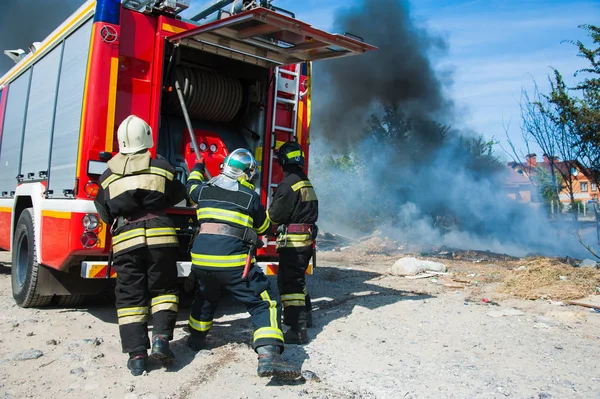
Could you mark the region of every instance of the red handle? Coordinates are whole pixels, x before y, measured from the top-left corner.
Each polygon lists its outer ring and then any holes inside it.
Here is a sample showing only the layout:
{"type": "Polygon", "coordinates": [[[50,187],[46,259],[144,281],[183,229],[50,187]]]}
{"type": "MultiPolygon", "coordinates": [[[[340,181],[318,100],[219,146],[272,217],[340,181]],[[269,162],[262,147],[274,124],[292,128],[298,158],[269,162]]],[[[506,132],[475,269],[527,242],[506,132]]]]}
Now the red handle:
{"type": "Polygon", "coordinates": [[[247,257],[245,267],[242,275],[242,279],[247,279],[252,261],[252,253],[250,252],[247,257]]]}

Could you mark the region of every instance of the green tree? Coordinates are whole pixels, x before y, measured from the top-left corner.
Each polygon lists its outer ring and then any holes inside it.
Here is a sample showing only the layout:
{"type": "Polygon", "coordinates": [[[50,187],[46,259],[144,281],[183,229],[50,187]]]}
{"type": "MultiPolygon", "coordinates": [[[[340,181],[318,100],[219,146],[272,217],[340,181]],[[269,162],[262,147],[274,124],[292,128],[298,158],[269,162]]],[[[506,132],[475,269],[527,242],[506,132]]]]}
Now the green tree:
{"type": "MultiPolygon", "coordinates": [[[[538,165],[536,168],[535,173],[532,174],[534,183],[538,190],[543,203],[547,210],[550,211],[555,206],[560,206],[559,194],[563,187],[563,180],[560,174],[553,175],[548,169],[538,165]]],[[[555,212],[559,213],[561,209],[555,209],[555,212]]]]}
{"type": "Polygon", "coordinates": [[[574,76],[581,76],[585,77],[573,87],[569,87],[565,84],[562,74],[554,69],[554,78],[551,88],[551,92],[546,97],[549,103],[555,107],[556,112],[553,116],[554,123],[569,127],[576,136],[577,140],[573,145],[579,147],[579,161],[590,170],[597,184],[600,179],[600,28],[593,25],[583,25],[579,27],[586,31],[592,40],[592,47],[588,48],[582,41],[569,41],[578,48],[578,56],[588,61],[589,66],[575,72],[574,76]]]}

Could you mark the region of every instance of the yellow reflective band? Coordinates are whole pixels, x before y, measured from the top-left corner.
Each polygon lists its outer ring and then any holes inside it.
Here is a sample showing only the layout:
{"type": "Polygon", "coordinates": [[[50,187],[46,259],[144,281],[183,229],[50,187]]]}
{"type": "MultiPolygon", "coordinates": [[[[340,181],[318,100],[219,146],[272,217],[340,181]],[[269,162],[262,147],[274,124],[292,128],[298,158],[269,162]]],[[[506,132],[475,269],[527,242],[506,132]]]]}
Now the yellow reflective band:
{"type": "Polygon", "coordinates": [[[113,245],[117,244],[125,240],[140,236],[144,236],[145,232],[144,228],[137,228],[120,234],[114,237],[113,238],[113,245]]]}
{"type": "Polygon", "coordinates": [[[178,304],[176,303],[160,303],[162,304],[153,305],[151,308],[152,314],[154,314],[161,311],[167,311],[178,312],[178,304]]]}
{"type": "Polygon", "coordinates": [[[190,195],[191,197],[192,192],[201,185],[197,184],[193,184],[190,188],[189,193],[188,191],[188,195],[190,195]]]}
{"type": "Polygon", "coordinates": [[[254,332],[254,341],[256,341],[260,339],[274,339],[282,341],[284,340],[282,331],[278,328],[265,327],[259,329],[254,332]]]}
{"type": "Polygon", "coordinates": [[[104,189],[105,189],[109,186],[108,185],[114,181],[123,177],[122,175],[114,174],[110,174],[101,184],[104,189]]]}
{"type": "Polygon", "coordinates": [[[191,316],[190,315],[188,322],[189,326],[194,329],[198,331],[204,332],[209,330],[212,327],[213,321],[200,321],[195,319],[191,316]]]}
{"type": "Polygon", "coordinates": [[[305,295],[304,293],[300,293],[298,294],[285,294],[281,295],[281,299],[282,301],[291,300],[305,300],[305,295]]]}
{"type": "Polygon", "coordinates": [[[276,224],[281,224],[272,219],[272,217],[270,215],[268,210],[266,211],[267,219],[271,221],[271,223],[276,224]]]}
{"type": "MultiPolygon", "coordinates": [[[[169,180],[173,180],[174,176],[173,173],[169,172],[168,170],[157,167],[150,167],[150,173],[162,176],[168,179],[169,180]]],[[[139,173],[144,173],[143,171],[139,173]]]]}
{"type": "Polygon", "coordinates": [[[300,191],[302,202],[317,201],[318,199],[315,191],[313,187],[304,187],[300,189],[300,191]]]}
{"type": "Polygon", "coordinates": [[[289,241],[286,243],[283,241],[277,241],[277,247],[280,248],[300,248],[310,246],[312,245],[312,241],[305,241],[299,242],[289,241]]]}
{"type": "Polygon", "coordinates": [[[167,227],[169,228],[154,228],[146,229],[145,233],[146,237],[167,236],[172,235],[172,236],[176,235],[176,231],[175,228],[167,227]]]}
{"type": "Polygon", "coordinates": [[[151,306],[154,306],[165,302],[178,303],[179,299],[177,295],[167,294],[169,295],[162,295],[154,297],[151,302],[151,306]]]}
{"type": "Polygon", "coordinates": [[[167,244],[172,244],[168,246],[175,246],[179,245],[179,242],[176,236],[171,236],[148,237],[145,242],[149,246],[153,246],[167,244]]]}
{"type": "Polygon", "coordinates": [[[288,233],[287,236],[287,240],[290,241],[301,241],[312,240],[312,236],[310,234],[304,233],[288,233]]]}
{"type": "Polygon", "coordinates": [[[291,186],[291,188],[294,190],[292,191],[297,191],[301,188],[306,187],[313,187],[310,181],[301,181],[297,183],[291,186]]]}
{"type": "Polygon", "coordinates": [[[129,239],[127,239],[122,242],[118,244],[113,244],[113,250],[114,254],[116,254],[125,250],[131,248],[142,245],[146,245],[147,243],[146,238],[142,235],[143,236],[136,237],[129,239]]]}
{"type": "Polygon", "coordinates": [[[122,194],[122,193],[138,189],[163,193],[165,192],[165,183],[166,181],[164,177],[146,173],[144,174],[137,174],[125,176],[112,182],[109,187],[110,198],[112,199],[122,194]]]}
{"type": "Polygon", "coordinates": [[[291,300],[289,301],[282,301],[284,308],[286,307],[293,306],[305,307],[306,305],[306,304],[305,300],[291,300]]]}
{"type": "Polygon", "coordinates": [[[188,180],[193,180],[191,179],[197,180],[204,181],[204,178],[202,174],[198,171],[194,171],[192,172],[191,172],[188,178],[188,180]]]}
{"type": "Polygon", "coordinates": [[[149,316],[145,315],[133,315],[131,316],[127,316],[119,317],[118,319],[118,323],[119,325],[123,325],[135,323],[142,323],[147,322],[149,316]]]}
{"type": "Polygon", "coordinates": [[[277,302],[272,300],[271,299],[267,291],[266,290],[261,293],[261,298],[269,303],[270,325],[273,328],[278,328],[277,317],[277,302]]]}
{"type": "Polygon", "coordinates": [[[117,309],[117,313],[118,317],[124,317],[128,316],[137,315],[148,314],[148,307],[132,307],[128,308],[125,308],[117,309]]]}
{"type": "Polygon", "coordinates": [[[303,154],[301,150],[297,150],[292,152],[291,152],[287,154],[287,156],[289,159],[297,157],[303,156],[303,154]]]}
{"type": "Polygon", "coordinates": [[[192,253],[191,255],[193,264],[199,266],[222,267],[234,267],[245,266],[247,255],[243,254],[231,255],[223,256],[196,254],[192,253]]]}
{"type": "Polygon", "coordinates": [[[241,225],[245,227],[252,228],[253,224],[253,219],[251,216],[238,212],[226,210],[215,208],[199,208],[197,211],[197,217],[199,222],[201,223],[201,219],[213,219],[222,221],[226,221],[234,223],[241,225]]]}
{"type": "Polygon", "coordinates": [[[265,220],[261,226],[257,229],[256,230],[257,234],[263,234],[268,228],[270,224],[270,221],[268,217],[266,217],[265,220]]]}

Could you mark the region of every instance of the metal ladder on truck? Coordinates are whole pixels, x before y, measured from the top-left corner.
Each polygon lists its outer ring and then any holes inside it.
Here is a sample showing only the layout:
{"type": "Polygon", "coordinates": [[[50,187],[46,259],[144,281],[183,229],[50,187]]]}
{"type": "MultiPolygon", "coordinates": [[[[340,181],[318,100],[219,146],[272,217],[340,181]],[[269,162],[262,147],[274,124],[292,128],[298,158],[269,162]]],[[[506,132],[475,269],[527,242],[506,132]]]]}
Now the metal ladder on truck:
{"type": "Polygon", "coordinates": [[[297,137],[297,126],[300,96],[300,86],[301,64],[296,64],[294,71],[287,70],[280,67],[276,67],[275,74],[275,86],[274,109],[271,124],[271,143],[269,151],[269,169],[267,201],[267,209],[270,207],[273,190],[277,188],[278,182],[273,182],[273,164],[276,159],[276,153],[278,149],[277,143],[289,141],[293,139],[295,141],[297,137]],[[290,117],[291,119],[291,126],[283,126],[277,125],[277,117],[285,110],[279,107],[280,104],[287,106],[291,105],[290,117]]]}

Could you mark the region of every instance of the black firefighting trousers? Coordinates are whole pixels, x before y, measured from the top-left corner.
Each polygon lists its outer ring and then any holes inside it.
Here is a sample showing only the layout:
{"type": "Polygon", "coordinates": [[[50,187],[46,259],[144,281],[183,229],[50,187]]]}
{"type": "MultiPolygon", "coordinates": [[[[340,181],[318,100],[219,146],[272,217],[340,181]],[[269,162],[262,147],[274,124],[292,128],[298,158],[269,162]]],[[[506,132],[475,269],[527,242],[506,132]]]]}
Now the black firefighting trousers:
{"type": "Polygon", "coordinates": [[[153,323],[153,336],[162,335],[171,341],[177,317],[178,305],[177,268],[176,264],[177,248],[171,247],[152,248],[142,247],[126,253],[115,255],[112,266],[117,274],[115,292],[117,313],[123,353],[129,353],[147,350],[150,346],[148,335],[148,317],[151,312],[153,323]]]}
{"type": "Polygon", "coordinates": [[[312,247],[308,246],[296,248],[278,248],[279,258],[279,265],[277,283],[283,307],[284,323],[292,327],[293,330],[306,329],[310,310],[310,299],[307,293],[306,282],[306,271],[313,253],[312,247]]]}
{"type": "Polygon", "coordinates": [[[242,271],[240,267],[229,270],[209,270],[202,268],[192,267],[192,272],[198,281],[199,285],[191,310],[189,321],[190,330],[194,335],[194,331],[205,333],[211,328],[222,290],[228,291],[239,301],[245,305],[250,315],[254,330],[253,349],[267,345],[274,345],[280,347],[280,351],[283,352],[283,335],[280,324],[281,310],[280,304],[276,300],[273,291],[267,278],[259,267],[253,265],[249,273],[247,281],[242,280],[242,271]]]}

